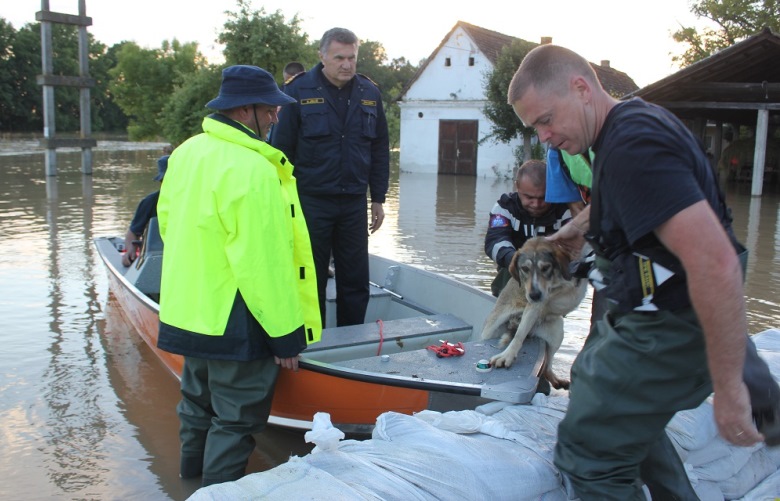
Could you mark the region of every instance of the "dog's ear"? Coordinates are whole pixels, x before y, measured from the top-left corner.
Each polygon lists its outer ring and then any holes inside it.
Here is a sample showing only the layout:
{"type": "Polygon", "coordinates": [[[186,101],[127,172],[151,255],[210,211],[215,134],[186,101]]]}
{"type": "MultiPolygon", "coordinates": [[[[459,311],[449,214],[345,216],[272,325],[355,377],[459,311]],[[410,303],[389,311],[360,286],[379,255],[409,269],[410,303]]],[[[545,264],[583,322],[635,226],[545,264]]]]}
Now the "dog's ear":
{"type": "Polygon", "coordinates": [[[508,269],[509,272],[512,277],[513,278],[520,283],[522,283],[519,273],[517,269],[517,262],[521,253],[518,249],[513,256],[508,269]]]}
{"type": "Polygon", "coordinates": [[[554,260],[561,273],[562,278],[567,281],[572,279],[571,272],[569,268],[570,260],[568,253],[564,251],[560,246],[552,244],[552,249],[554,260]]]}

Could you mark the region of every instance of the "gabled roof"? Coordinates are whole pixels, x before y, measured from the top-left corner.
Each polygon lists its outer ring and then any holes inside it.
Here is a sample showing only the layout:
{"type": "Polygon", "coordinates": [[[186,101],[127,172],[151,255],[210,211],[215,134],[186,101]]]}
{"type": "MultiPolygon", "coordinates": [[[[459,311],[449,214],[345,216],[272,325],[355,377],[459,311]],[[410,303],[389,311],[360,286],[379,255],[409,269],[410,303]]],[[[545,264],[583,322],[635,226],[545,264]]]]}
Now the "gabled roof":
{"type": "MultiPolygon", "coordinates": [[[[494,66],[503,48],[511,44],[517,38],[480,27],[459,20],[442,42],[439,47],[449,38],[458,26],[462,27],[474,42],[480,50],[494,66]]],[[[429,59],[433,59],[433,54],[429,59]]]]}
{"type": "Polygon", "coordinates": [[[704,118],[726,122],[755,125],[756,110],[763,107],[770,110],[771,116],[780,114],[780,36],[766,27],[764,30],[631,94],[668,108],[682,118],[704,118]]]}
{"type": "MultiPolygon", "coordinates": [[[[456,29],[461,28],[465,31],[477,46],[494,67],[503,48],[509,45],[514,41],[521,39],[490,30],[459,20],[445,36],[437,47],[425,61],[410,80],[404,87],[397,99],[400,100],[419,77],[425,70],[430,62],[434,60],[436,55],[450,38],[456,29]]],[[[612,95],[619,97],[634,91],[639,88],[634,81],[624,73],[605,65],[601,66],[591,63],[603,87],[612,95]]]]}

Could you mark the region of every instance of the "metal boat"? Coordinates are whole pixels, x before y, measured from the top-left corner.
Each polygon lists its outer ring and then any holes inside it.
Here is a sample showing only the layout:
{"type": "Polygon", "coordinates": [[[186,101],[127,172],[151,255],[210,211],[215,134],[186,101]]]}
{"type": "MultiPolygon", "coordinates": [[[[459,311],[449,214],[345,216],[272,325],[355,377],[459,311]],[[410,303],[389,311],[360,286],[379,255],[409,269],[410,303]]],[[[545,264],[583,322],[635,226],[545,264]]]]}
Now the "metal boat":
{"type": "MultiPolygon", "coordinates": [[[[446,276],[371,254],[370,259],[370,299],[364,325],[335,327],[335,283],[329,282],[325,329],[320,342],[312,344],[302,353],[298,371],[281,370],[268,424],[305,430],[310,429],[315,412],[328,412],[335,426],[350,434],[369,434],[379,414],[389,411],[411,414],[427,409],[440,411],[469,409],[492,400],[525,403],[531,400],[540,381],[539,372],[545,357],[543,342],[533,337],[527,339],[516,362],[508,369],[485,369],[484,362],[501,351],[495,339],[484,341],[479,338],[485,320],[496,300],[487,293],[446,276]]],[[[163,246],[154,218],[150,223],[141,253],[130,267],[123,267],[124,240],[118,237],[101,237],[93,240],[110,277],[110,290],[139,334],[175,376],[180,377],[184,357],[157,349],[159,298],[163,246]]]]}

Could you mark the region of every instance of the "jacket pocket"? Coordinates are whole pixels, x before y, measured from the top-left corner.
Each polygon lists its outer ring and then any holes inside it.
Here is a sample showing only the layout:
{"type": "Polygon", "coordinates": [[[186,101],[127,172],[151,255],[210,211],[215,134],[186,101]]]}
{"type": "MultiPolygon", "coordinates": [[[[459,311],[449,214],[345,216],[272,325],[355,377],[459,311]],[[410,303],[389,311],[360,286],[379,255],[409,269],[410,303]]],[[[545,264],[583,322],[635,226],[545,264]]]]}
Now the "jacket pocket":
{"type": "Polygon", "coordinates": [[[307,110],[302,108],[301,115],[301,133],[303,137],[312,138],[326,136],[330,134],[328,123],[328,116],[325,109],[321,109],[307,110]]]}

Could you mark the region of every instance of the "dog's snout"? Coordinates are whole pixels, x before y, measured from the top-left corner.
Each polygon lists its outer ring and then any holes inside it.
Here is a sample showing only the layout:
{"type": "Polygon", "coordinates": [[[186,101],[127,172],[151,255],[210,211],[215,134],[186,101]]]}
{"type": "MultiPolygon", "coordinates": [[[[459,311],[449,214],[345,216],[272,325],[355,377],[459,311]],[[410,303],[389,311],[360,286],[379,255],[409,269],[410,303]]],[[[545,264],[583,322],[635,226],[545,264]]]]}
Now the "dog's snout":
{"type": "Polygon", "coordinates": [[[540,301],[541,300],[543,296],[542,291],[536,288],[532,288],[528,293],[528,297],[529,301],[536,302],[540,301]]]}

